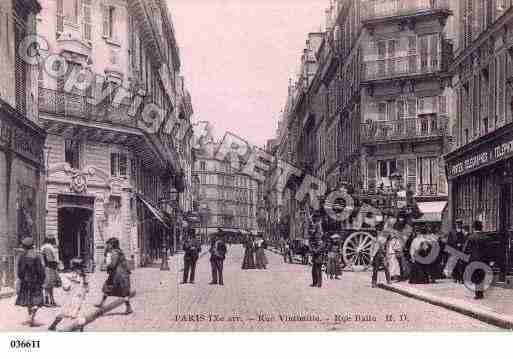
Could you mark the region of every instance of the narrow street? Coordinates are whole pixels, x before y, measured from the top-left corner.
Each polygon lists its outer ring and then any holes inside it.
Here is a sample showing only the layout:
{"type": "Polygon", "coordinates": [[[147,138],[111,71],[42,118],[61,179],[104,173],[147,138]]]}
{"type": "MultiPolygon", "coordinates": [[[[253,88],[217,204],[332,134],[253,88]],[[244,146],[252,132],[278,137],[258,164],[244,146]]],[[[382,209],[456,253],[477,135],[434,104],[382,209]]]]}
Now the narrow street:
{"type": "Polygon", "coordinates": [[[182,274],[176,264],[169,272],[162,272],[157,269],[142,269],[144,276],[137,272],[133,286],[138,291],[133,303],[135,313],[129,316],[123,315],[124,307],[120,307],[98,319],[86,327],[85,331],[189,331],[193,330],[214,331],[252,331],[263,330],[286,331],[329,330],[349,331],[370,330],[417,330],[498,330],[498,328],[459,314],[384,290],[370,288],[370,272],[356,273],[344,272],[342,280],[324,281],[322,289],[310,287],[310,268],[297,264],[284,264],[281,257],[267,250],[269,269],[264,271],[255,270],[245,271],[240,270],[243,253],[242,246],[234,245],[229,248],[225,266],[225,287],[208,285],[210,278],[210,266],[207,254],[198,261],[196,284],[178,285],[182,274]],[[283,321],[280,316],[300,315],[308,321],[283,321]],[[386,314],[393,316],[393,321],[386,321],[386,314]]]}

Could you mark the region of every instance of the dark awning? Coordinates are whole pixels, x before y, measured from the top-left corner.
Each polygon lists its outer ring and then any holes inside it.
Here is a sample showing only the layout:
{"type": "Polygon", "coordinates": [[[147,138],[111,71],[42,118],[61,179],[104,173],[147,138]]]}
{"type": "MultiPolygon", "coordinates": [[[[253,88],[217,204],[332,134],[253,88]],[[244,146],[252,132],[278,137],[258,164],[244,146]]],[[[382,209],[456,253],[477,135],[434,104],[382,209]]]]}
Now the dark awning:
{"type": "Polygon", "coordinates": [[[161,222],[167,229],[171,229],[170,228],[166,219],[166,215],[160,210],[144,199],[142,196],[138,195],[137,197],[148,209],[154,216],[157,220],[161,222]]]}

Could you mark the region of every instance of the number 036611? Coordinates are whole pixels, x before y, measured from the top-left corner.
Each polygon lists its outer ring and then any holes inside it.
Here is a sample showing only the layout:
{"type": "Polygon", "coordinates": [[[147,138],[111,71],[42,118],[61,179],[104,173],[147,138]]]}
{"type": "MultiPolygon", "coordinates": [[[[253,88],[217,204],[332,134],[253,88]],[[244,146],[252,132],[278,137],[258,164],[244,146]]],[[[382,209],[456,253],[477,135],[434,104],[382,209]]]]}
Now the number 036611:
{"type": "Polygon", "coordinates": [[[11,339],[10,344],[11,349],[39,349],[40,347],[40,341],[38,340],[12,340],[11,339]]]}

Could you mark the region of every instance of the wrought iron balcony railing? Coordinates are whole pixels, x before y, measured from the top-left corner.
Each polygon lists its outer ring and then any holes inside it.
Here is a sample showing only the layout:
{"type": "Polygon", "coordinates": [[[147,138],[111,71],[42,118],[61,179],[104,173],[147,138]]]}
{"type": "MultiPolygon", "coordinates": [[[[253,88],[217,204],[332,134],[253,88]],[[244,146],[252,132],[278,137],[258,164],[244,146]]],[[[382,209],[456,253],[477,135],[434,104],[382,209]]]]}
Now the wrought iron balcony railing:
{"type": "Polygon", "coordinates": [[[417,55],[412,55],[401,57],[397,57],[390,59],[377,60],[364,62],[363,75],[363,80],[365,81],[378,80],[403,76],[435,73],[442,70],[441,54],[437,54],[434,56],[431,54],[425,57],[417,55]]]}
{"type": "Polygon", "coordinates": [[[137,118],[129,115],[131,107],[129,104],[118,104],[114,105],[109,101],[104,101],[96,105],[92,104],[92,97],[66,92],[59,90],[55,90],[43,88],[39,88],[39,108],[40,114],[48,114],[69,117],[86,121],[91,121],[104,122],[132,127],[137,127],[137,118]]]}
{"type": "Polygon", "coordinates": [[[419,118],[409,118],[392,121],[379,121],[362,124],[361,130],[362,143],[367,143],[397,140],[405,140],[422,138],[437,137],[444,135],[446,132],[446,120],[439,117],[423,117],[419,118]]]}
{"type": "Polygon", "coordinates": [[[450,7],[449,0],[389,0],[385,1],[368,1],[362,4],[362,18],[364,21],[369,20],[373,20],[390,17],[418,15],[432,11],[442,10],[449,11],[450,7]]]}

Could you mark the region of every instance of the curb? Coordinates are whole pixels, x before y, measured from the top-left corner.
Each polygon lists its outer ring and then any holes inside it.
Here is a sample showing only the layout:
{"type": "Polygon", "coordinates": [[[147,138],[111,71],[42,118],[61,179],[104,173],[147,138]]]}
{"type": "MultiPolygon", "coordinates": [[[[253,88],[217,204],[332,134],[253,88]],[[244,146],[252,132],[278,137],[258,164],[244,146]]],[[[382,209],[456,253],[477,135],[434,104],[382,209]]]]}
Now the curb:
{"type": "MultiPolygon", "coordinates": [[[[124,304],[124,298],[119,298],[112,302],[102,308],[97,309],[85,315],[85,324],[79,324],[78,320],[76,320],[72,323],[68,325],[61,328],[58,332],[71,332],[76,331],[97,319],[97,318],[110,311],[124,304]]],[[[130,294],[130,298],[132,298],[136,295],[136,291],[132,291],[130,294]]]]}
{"type": "Polygon", "coordinates": [[[397,287],[397,286],[381,283],[377,286],[382,289],[396,293],[434,305],[462,314],[481,321],[504,329],[513,330],[513,316],[496,313],[483,309],[469,307],[468,303],[464,301],[455,299],[450,299],[426,293],[420,290],[412,289],[408,288],[408,289],[397,287]]]}

